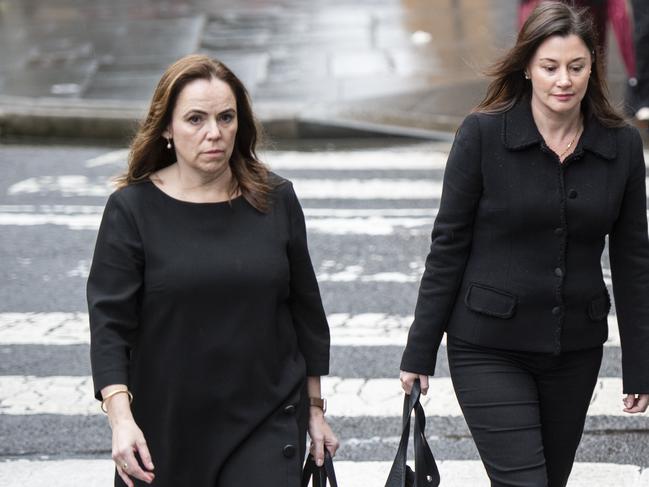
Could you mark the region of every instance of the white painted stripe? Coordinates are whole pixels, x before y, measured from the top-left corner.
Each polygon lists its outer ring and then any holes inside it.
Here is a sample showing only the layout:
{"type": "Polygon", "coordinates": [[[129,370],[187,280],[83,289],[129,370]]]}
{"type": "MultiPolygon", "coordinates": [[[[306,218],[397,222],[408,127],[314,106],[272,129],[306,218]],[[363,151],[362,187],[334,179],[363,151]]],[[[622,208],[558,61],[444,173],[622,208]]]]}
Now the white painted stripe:
{"type": "MultiPolygon", "coordinates": [[[[68,345],[89,343],[89,322],[87,313],[0,313],[0,345],[68,345]]],[[[357,314],[341,313],[328,314],[332,345],[341,346],[405,346],[409,328],[413,320],[413,316],[403,316],[380,313],[361,313],[357,314]]],[[[616,315],[609,315],[609,337],[606,346],[621,346],[616,315]]]]}
{"type": "MultiPolygon", "coordinates": [[[[294,179],[293,183],[297,194],[301,199],[376,199],[384,200],[407,199],[428,199],[439,198],[441,194],[442,182],[437,180],[381,179],[347,179],[343,180],[329,179],[294,179]]],[[[95,178],[91,179],[83,175],[62,175],[60,176],[41,176],[29,178],[13,184],[8,189],[8,195],[33,194],[59,194],[64,197],[78,196],[83,197],[107,197],[114,189],[110,183],[103,178],[95,178]]]]}
{"type": "MultiPolygon", "coordinates": [[[[260,159],[270,166],[272,170],[339,170],[343,171],[360,170],[420,170],[441,169],[445,167],[450,145],[445,145],[438,147],[415,150],[406,148],[396,150],[388,148],[380,150],[335,151],[325,152],[285,151],[260,151],[260,159]]],[[[92,168],[108,165],[126,167],[129,149],[122,149],[109,152],[87,160],[84,166],[92,168]]]]}
{"type": "Polygon", "coordinates": [[[37,194],[60,193],[63,197],[78,196],[93,196],[100,197],[109,195],[113,190],[109,182],[104,178],[94,178],[92,183],[87,176],[81,175],[62,175],[58,176],[41,176],[29,178],[18,182],[10,186],[8,190],[8,195],[31,194],[37,194]]]}
{"type": "MultiPolygon", "coordinates": [[[[430,233],[437,211],[436,209],[427,210],[413,209],[413,214],[408,216],[408,210],[361,210],[345,209],[341,210],[331,209],[312,209],[306,208],[305,212],[308,230],[314,233],[332,235],[390,235],[404,232],[408,235],[426,235],[430,233]]],[[[0,225],[27,226],[45,225],[49,224],[63,226],[73,230],[97,230],[101,220],[102,207],[98,212],[86,211],[76,214],[60,211],[46,211],[35,213],[25,209],[18,211],[21,207],[12,208],[0,207],[0,225]]]]}
{"type": "MultiPolygon", "coordinates": [[[[305,207],[303,210],[306,216],[317,218],[331,218],[388,217],[397,217],[428,218],[437,214],[437,208],[391,208],[313,208],[305,207]]],[[[0,205],[0,213],[19,214],[41,213],[50,214],[72,215],[81,214],[102,215],[105,206],[93,205],[0,205]]]]}
{"type": "MultiPolygon", "coordinates": [[[[39,377],[29,376],[0,376],[0,414],[24,415],[37,414],[82,415],[101,414],[98,402],[94,399],[92,381],[89,376],[76,377],[62,376],[39,377]]],[[[322,377],[322,394],[328,398],[328,412],[331,416],[352,417],[400,417],[402,409],[403,395],[395,372],[395,378],[364,379],[358,378],[322,377]]],[[[446,377],[438,378],[434,377],[430,379],[429,393],[421,400],[428,416],[461,416],[461,411],[456,399],[450,378],[446,377]]],[[[600,378],[597,383],[589,411],[592,416],[630,416],[622,411],[622,380],[618,378],[600,378]]],[[[645,419],[649,426],[649,418],[642,416],[638,420],[645,419]]]]}
{"type": "MultiPolygon", "coordinates": [[[[271,166],[273,170],[390,170],[409,170],[444,169],[446,165],[450,144],[438,144],[434,147],[411,149],[405,148],[396,150],[388,148],[376,150],[341,151],[319,152],[287,151],[261,151],[260,155],[262,160],[271,166]]],[[[91,168],[107,165],[122,167],[126,166],[129,149],[121,149],[106,153],[86,161],[85,166],[91,168]]],[[[649,151],[645,151],[645,160],[649,165],[649,151]]]]}
{"type": "Polygon", "coordinates": [[[72,230],[98,230],[101,219],[101,215],[93,214],[83,214],[73,215],[53,214],[39,213],[41,214],[23,213],[0,213],[0,225],[15,226],[57,225],[66,227],[72,230]]]}
{"type": "MultiPolygon", "coordinates": [[[[408,273],[398,272],[382,272],[370,274],[364,273],[363,267],[358,265],[348,266],[338,269],[331,269],[335,266],[329,266],[323,265],[321,269],[317,271],[316,277],[319,282],[377,282],[404,283],[417,282],[420,280],[424,270],[423,262],[411,262],[409,266],[410,270],[408,273]]],[[[76,277],[87,278],[89,274],[90,262],[86,260],[82,260],[77,263],[76,267],[66,273],[68,277],[76,277]]]]}
{"type": "MultiPolygon", "coordinates": [[[[422,199],[427,200],[441,197],[442,187],[442,180],[412,179],[389,179],[379,178],[357,179],[294,179],[293,183],[299,199],[347,199],[362,200],[366,199],[387,200],[403,200],[422,199]]],[[[42,176],[29,178],[13,184],[8,189],[8,195],[31,194],[59,194],[65,197],[79,196],[88,197],[107,197],[113,190],[112,184],[103,178],[95,178],[91,180],[83,175],[63,175],[59,176],[42,176]]]]}
{"type": "Polygon", "coordinates": [[[329,179],[294,179],[293,183],[296,193],[300,199],[371,199],[390,200],[431,199],[441,197],[442,182],[438,180],[381,179],[347,179],[343,180],[329,179]]]}
{"type": "Polygon", "coordinates": [[[339,170],[343,171],[362,170],[422,170],[441,169],[445,168],[448,155],[446,151],[429,150],[425,151],[392,150],[386,149],[371,151],[343,151],[321,152],[275,151],[263,153],[262,158],[273,170],[339,170]]]}
{"type": "MultiPolygon", "coordinates": [[[[649,487],[649,468],[643,471],[641,467],[630,465],[622,465],[602,463],[575,463],[573,467],[567,487],[649,487]]],[[[348,487],[383,486],[391,467],[391,462],[342,462],[335,462],[336,473],[339,484],[348,487]]],[[[454,461],[437,461],[441,479],[440,487],[487,487],[491,486],[481,461],[454,461]]]]}
{"type": "Polygon", "coordinates": [[[89,330],[89,321],[87,313],[55,313],[0,313],[0,344],[7,345],[17,344],[22,345],[61,345],[88,344],[90,339],[89,330]]]}
{"type": "Polygon", "coordinates": [[[81,214],[102,215],[105,206],[97,205],[0,205],[0,213],[38,213],[53,214],[74,215],[81,214]]]}
{"type": "Polygon", "coordinates": [[[89,159],[85,162],[85,166],[89,168],[93,168],[105,165],[114,165],[125,168],[127,164],[127,160],[129,152],[129,149],[121,149],[106,153],[94,158],[89,159]]]}
{"type": "MultiPolygon", "coordinates": [[[[104,487],[112,483],[114,472],[114,464],[110,459],[100,460],[67,459],[63,460],[31,460],[20,459],[0,462],[0,476],[3,480],[2,485],[6,487],[67,487],[71,486],[104,487]]],[[[607,463],[578,463],[574,464],[567,487],[649,487],[649,470],[633,465],[622,465],[607,463]]],[[[391,466],[391,462],[382,461],[367,461],[355,462],[334,460],[338,484],[345,487],[367,487],[384,485],[391,466]]],[[[437,461],[441,479],[440,487],[486,487],[490,485],[481,461],[463,460],[437,461]]]]}

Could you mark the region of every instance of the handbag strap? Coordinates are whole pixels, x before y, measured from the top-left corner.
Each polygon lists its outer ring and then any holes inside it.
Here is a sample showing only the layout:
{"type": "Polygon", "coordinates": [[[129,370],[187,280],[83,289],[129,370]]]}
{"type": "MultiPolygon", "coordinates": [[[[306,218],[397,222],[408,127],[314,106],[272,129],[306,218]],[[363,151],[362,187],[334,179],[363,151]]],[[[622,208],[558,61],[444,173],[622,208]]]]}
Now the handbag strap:
{"type": "Polygon", "coordinates": [[[327,487],[327,481],[331,487],[338,487],[332,458],[328,451],[325,448],[325,454],[324,463],[321,468],[316,465],[314,457],[310,454],[306,459],[302,474],[302,487],[307,487],[311,479],[312,481],[312,487],[327,487]]]}
{"type": "Polygon", "coordinates": [[[414,487],[437,487],[441,479],[431,450],[425,436],[425,413],[420,403],[421,391],[420,383],[417,379],[413,385],[410,396],[405,394],[402,421],[402,432],[398,450],[386,482],[385,487],[406,487],[409,468],[406,463],[412,413],[415,412],[414,444],[415,448],[415,464],[414,487]]]}

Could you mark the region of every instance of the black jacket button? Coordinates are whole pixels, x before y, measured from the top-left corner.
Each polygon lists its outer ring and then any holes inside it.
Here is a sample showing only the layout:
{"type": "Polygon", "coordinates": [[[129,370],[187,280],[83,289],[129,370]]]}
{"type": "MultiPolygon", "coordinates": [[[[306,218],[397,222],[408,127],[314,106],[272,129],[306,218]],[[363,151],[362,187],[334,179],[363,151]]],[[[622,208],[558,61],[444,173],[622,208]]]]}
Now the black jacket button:
{"type": "Polygon", "coordinates": [[[296,447],[293,445],[289,444],[283,447],[283,455],[287,458],[292,458],[296,453],[296,447]]]}
{"type": "Polygon", "coordinates": [[[563,235],[564,231],[563,228],[559,227],[554,230],[555,235],[559,236],[563,235]]]}
{"type": "Polygon", "coordinates": [[[560,314],[561,312],[561,308],[557,306],[552,309],[552,314],[556,316],[560,314]]]}
{"type": "Polygon", "coordinates": [[[571,199],[573,199],[577,198],[578,194],[576,190],[574,189],[570,189],[568,193],[568,197],[571,199]]]}
{"type": "Polygon", "coordinates": [[[563,272],[561,268],[555,268],[554,272],[557,277],[561,277],[563,276],[563,272]]]}
{"type": "Polygon", "coordinates": [[[292,404],[290,404],[285,407],[283,411],[285,414],[290,415],[294,414],[296,410],[295,406],[292,404]]]}

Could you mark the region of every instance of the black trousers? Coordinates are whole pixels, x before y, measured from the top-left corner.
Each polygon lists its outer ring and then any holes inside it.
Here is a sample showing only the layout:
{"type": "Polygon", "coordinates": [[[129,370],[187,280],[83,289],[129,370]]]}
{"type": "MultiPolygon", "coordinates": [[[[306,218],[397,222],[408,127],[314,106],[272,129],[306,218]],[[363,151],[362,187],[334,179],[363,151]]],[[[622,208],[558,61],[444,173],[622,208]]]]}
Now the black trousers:
{"type": "Polygon", "coordinates": [[[446,340],[451,376],[458,400],[493,487],[565,487],[582,434],[587,411],[597,379],[602,357],[602,347],[556,355],[507,351],[477,346],[450,336],[446,340]]]}

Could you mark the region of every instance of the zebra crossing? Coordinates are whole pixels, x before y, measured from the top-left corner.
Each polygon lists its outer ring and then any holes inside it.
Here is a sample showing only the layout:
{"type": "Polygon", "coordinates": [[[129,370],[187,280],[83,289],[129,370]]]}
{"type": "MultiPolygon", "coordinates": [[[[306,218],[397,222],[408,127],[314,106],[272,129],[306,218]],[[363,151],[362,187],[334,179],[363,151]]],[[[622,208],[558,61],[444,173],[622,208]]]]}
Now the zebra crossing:
{"type": "MultiPolygon", "coordinates": [[[[11,146],[0,152],[0,257],[4,281],[0,295],[0,486],[110,486],[114,468],[110,459],[110,431],[92,394],[88,355],[89,335],[83,290],[103,206],[111,188],[108,180],[123,168],[127,152],[121,149],[11,146]]],[[[262,157],[275,171],[293,181],[306,215],[310,247],[332,333],[331,375],[323,379],[323,394],[328,398],[330,422],[343,444],[335,461],[341,487],[370,487],[383,485],[398,443],[402,395],[397,377],[400,356],[412,318],[418,284],[441,191],[441,180],[449,145],[428,142],[351,148],[311,147],[265,151],[262,157]]],[[[569,486],[649,486],[649,418],[623,414],[619,338],[614,310],[609,318],[610,333],[598,382],[591,404],[584,437],[569,486]]],[[[443,344],[439,353],[438,372],[423,403],[427,413],[429,439],[440,466],[443,487],[489,485],[452,390],[443,344]]],[[[605,258],[605,278],[610,287],[610,272],[605,258]]]]}

